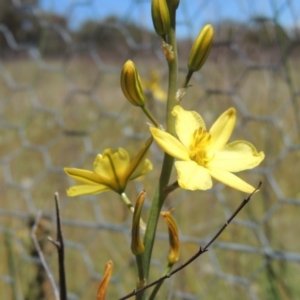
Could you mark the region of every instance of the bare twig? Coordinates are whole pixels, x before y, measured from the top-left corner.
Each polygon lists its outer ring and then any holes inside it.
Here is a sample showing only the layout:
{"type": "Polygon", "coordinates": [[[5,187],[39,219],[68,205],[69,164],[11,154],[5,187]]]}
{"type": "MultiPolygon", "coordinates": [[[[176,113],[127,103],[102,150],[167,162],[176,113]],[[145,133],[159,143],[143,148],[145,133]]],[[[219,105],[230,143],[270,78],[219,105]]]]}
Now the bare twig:
{"type": "Polygon", "coordinates": [[[162,282],[166,279],[170,277],[184,268],[191,263],[201,255],[206,252],[207,252],[212,243],[216,240],[229,224],[243,208],[250,200],[252,196],[260,187],[262,183],[263,182],[259,182],[259,184],[257,188],[245,199],[243,201],[235,211],[227,220],[224,224],[220,229],[211,239],[204,247],[200,246],[199,250],[189,259],[183,264],[171,272],[167,274],[147,285],[137,290],[134,290],[129,294],[119,299],[120,300],[124,300],[136,295],[142,291],[143,291],[153,286],[162,282]]]}
{"type": "Polygon", "coordinates": [[[171,184],[164,189],[164,192],[165,196],[166,196],[173,191],[179,187],[178,181],[175,181],[175,182],[171,184]]]}
{"type": "Polygon", "coordinates": [[[56,208],[57,231],[57,239],[56,241],[54,240],[50,237],[48,237],[48,240],[54,244],[56,246],[58,254],[59,275],[60,296],[60,300],[67,300],[67,296],[66,279],[65,275],[64,258],[64,244],[62,231],[61,224],[60,214],[59,199],[59,195],[57,191],[54,195],[56,208]]]}
{"type": "Polygon", "coordinates": [[[39,211],[36,217],[35,222],[32,228],[31,233],[31,237],[34,244],[36,250],[39,256],[41,262],[49,280],[53,289],[54,295],[56,300],[58,300],[60,299],[59,294],[59,292],[52,274],[48,266],[40,246],[37,239],[36,235],[36,231],[38,227],[40,220],[42,216],[42,211],[39,211]]]}

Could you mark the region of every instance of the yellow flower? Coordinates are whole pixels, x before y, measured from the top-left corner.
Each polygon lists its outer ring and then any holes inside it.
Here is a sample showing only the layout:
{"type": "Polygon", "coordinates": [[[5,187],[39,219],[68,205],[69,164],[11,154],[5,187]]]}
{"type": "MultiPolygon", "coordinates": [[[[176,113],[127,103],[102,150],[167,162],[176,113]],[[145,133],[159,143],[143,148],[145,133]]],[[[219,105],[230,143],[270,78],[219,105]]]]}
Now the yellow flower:
{"type": "Polygon", "coordinates": [[[227,144],[236,123],[236,112],[234,108],[230,108],[219,117],[208,131],[202,118],[199,114],[194,111],[187,111],[178,105],[173,108],[172,114],[176,117],[175,127],[179,140],[168,133],[153,127],[149,128],[155,140],[165,152],[179,160],[175,164],[178,176],[178,185],[184,189],[193,190],[206,190],[212,187],[212,177],[225,184],[231,187],[244,192],[249,193],[255,191],[253,187],[232,173],[254,168],[264,159],[264,152],[258,152],[254,146],[248,142],[244,141],[235,141],[227,144]]]}
{"type": "Polygon", "coordinates": [[[84,183],[84,185],[77,185],[70,188],[67,191],[68,196],[74,196],[100,193],[108,190],[112,190],[122,195],[126,187],[128,180],[132,180],[137,178],[152,170],[152,165],[150,161],[144,158],[152,142],[152,136],[146,142],[142,149],[139,152],[136,157],[131,160],[129,155],[125,149],[121,148],[115,151],[109,149],[105,149],[102,155],[98,154],[94,162],[94,172],[82,169],[70,168],[65,168],[64,170],[67,175],[80,182],[84,183]]]}
{"type": "Polygon", "coordinates": [[[156,69],[152,69],[150,73],[149,80],[144,80],[142,81],[142,85],[147,92],[151,93],[154,98],[159,101],[165,102],[167,99],[167,95],[163,90],[160,85],[160,80],[161,82],[160,76],[156,69]]]}

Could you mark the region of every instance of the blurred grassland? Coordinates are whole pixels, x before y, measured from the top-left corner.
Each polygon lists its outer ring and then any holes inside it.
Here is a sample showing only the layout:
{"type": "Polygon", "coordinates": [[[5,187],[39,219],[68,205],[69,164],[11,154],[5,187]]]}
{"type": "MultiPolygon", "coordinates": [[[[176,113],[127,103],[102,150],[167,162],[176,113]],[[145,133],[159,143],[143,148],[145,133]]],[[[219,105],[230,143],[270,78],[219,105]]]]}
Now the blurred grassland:
{"type": "MultiPolygon", "coordinates": [[[[130,252],[130,233],[131,214],[115,193],[109,192],[93,197],[67,198],[65,189],[75,183],[62,172],[63,166],[91,169],[95,155],[107,148],[125,147],[132,154],[136,153],[149,134],[147,121],[139,109],[128,104],[121,92],[119,84],[119,69],[109,73],[101,72],[88,57],[81,57],[73,61],[49,61],[42,67],[27,60],[3,61],[4,74],[9,74],[18,85],[7,85],[7,81],[0,77],[1,120],[0,137],[0,168],[1,193],[0,210],[12,213],[0,214],[1,225],[12,231],[9,237],[11,246],[0,247],[0,257],[6,257],[0,268],[0,273],[16,276],[18,289],[27,294],[30,281],[34,283],[37,267],[28,260],[32,247],[29,236],[30,229],[26,214],[34,214],[41,208],[50,219],[54,212],[53,194],[57,190],[61,196],[64,237],[66,242],[66,263],[68,290],[82,299],[93,299],[106,261],[112,259],[114,263],[114,276],[109,289],[107,299],[115,299],[131,291],[135,287],[136,277],[133,258],[130,252]],[[52,70],[46,66],[56,66],[52,70]]],[[[240,176],[255,186],[262,180],[263,184],[261,190],[243,210],[234,223],[229,226],[217,242],[222,243],[245,245],[254,249],[262,249],[260,253],[218,248],[211,250],[165,283],[158,299],[167,299],[168,289],[197,295],[206,299],[251,299],[249,290],[253,289],[261,299],[295,299],[300,292],[298,281],[299,264],[270,259],[267,265],[263,251],[261,232],[267,239],[269,247],[277,251],[288,251],[300,253],[300,241],[298,237],[300,207],[292,204],[282,204],[273,184],[266,176],[269,172],[279,185],[283,197],[300,199],[299,188],[300,153],[291,146],[299,143],[299,97],[294,96],[300,81],[299,69],[300,60],[291,55],[285,65],[286,70],[252,69],[237,61],[208,61],[202,71],[193,78],[182,104],[185,108],[198,111],[210,126],[221,112],[232,106],[237,109],[237,126],[231,140],[244,139],[252,143],[267,156],[261,166],[261,172],[245,172],[240,176]],[[239,284],[222,277],[222,273],[249,279],[250,284],[239,284]],[[292,142],[287,145],[286,138],[292,142]]],[[[196,239],[206,239],[216,231],[246,195],[216,183],[213,190],[206,192],[198,191],[193,193],[177,190],[167,199],[165,208],[175,207],[174,215],[179,226],[182,238],[180,265],[199,249],[196,239]]],[[[143,182],[129,183],[128,195],[134,202],[139,190],[144,187],[148,195],[143,218],[147,219],[163,153],[153,144],[149,156],[154,165],[154,170],[143,178],[143,182]]],[[[155,279],[161,275],[164,269],[168,248],[166,225],[160,220],[158,227],[159,237],[155,244],[150,280],[155,279]]],[[[165,104],[149,98],[149,107],[163,125],[165,104]]],[[[57,274],[57,256],[53,247],[45,243],[44,250],[53,273],[57,274]]],[[[0,280],[0,299],[13,299],[12,286],[0,280]]],[[[136,61],[142,77],[147,77],[152,65],[148,65],[145,59],[136,61]]],[[[51,220],[45,217],[46,231],[41,225],[41,232],[46,232],[55,238],[55,228],[51,220]]],[[[162,87],[166,90],[166,71],[161,69],[162,87]]],[[[48,299],[52,299],[49,286],[43,286],[48,299]]],[[[0,236],[1,241],[8,240],[3,231],[0,236]]],[[[173,172],[172,179],[177,177],[173,172]]]]}

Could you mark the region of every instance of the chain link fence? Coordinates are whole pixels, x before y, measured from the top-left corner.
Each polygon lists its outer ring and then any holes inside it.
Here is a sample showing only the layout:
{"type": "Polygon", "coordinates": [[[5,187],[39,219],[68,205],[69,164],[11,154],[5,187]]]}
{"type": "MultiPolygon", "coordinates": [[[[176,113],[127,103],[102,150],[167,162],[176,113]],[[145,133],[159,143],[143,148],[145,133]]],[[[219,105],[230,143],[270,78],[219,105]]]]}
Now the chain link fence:
{"type": "MultiPolygon", "coordinates": [[[[114,272],[107,299],[116,299],[132,291],[136,282],[135,262],[130,252],[130,236],[131,214],[115,193],[109,192],[94,196],[67,198],[65,190],[74,183],[63,173],[63,166],[91,169],[95,156],[106,148],[124,147],[134,154],[149,134],[146,120],[139,110],[126,102],[119,85],[120,70],[127,59],[134,60],[144,80],[151,80],[151,72],[156,72],[160,87],[166,91],[167,68],[161,49],[161,41],[151,32],[150,1],[128,0],[118,7],[121,1],[110,5],[105,1],[46,1],[39,3],[35,1],[9,0],[0,3],[0,176],[0,238],[1,242],[0,299],[53,299],[53,292],[31,240],[30,233],[38,211],[43,212],[38,228],[37,237],[52,273],[57,278],[57,254],[52,244],[47,241],[47,236],[55,237],[54,191],[60,194],[62,220],[66,247],[66,263],[68,294],[69,299],[95,299],[105,262],[112,258],[114,265],[114,272]]],[[[198,111],[210,125],[221,112],[231,106],[236,107],[238,123],[233,139],[246,139],[265,152],[266,158],[261,166],[241,176],[252,184],[263,183],[260,191],[213,245],[208,252],[182,271],[166,281],[159,295],[160,299],[298,299],[300,292],[299,282],[300,260],[300,186],[299,181],[300,159],[300,117],[299,113],[300,95],[300,33],[299,29],[300,11],[296,1],[285,0],[255,1],[229,1],[227,5],[236,11],[236,21],[230,21],[226,14],[228,9],[219,1],[196,1],[180,0],[178,21],[180,72],[181,80],[186,73],[186,63],[192,40],[206,21],[214,24],[216,35],[211,55],[203,69],[196,74],[183,101],[183,107],[198,111]]],[[[185,192],[177,190],[167,199],[164,209],[175,207],[174,215],[180,228],[181,254],[179,265],[191,257],[220,227],[239,204],[245,195],[217,183],[209,192],[185,192]]],[[[128,195],[133,201],[143,188],[148,192],[143,217],[147,219],[163,153],[153,144],[149,156],[156,168],[142,180],[129,184],[128,195]]],[[[168,237],[165,223],[159,222],[153,258],[150,280],[157,279],[163,273],[168,249],[168,237]]],[[[165,104],[149,91],[148,102],[151,110],[163,124],[165,104]]]]}

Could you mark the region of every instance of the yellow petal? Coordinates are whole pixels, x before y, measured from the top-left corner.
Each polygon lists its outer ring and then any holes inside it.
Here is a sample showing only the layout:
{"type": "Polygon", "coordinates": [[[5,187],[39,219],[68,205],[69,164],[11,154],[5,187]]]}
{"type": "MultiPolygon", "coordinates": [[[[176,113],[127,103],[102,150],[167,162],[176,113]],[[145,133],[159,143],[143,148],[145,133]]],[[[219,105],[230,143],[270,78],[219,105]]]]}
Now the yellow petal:
{"type": "Polygon", "coordinates": [[[237,172],[253,168],[260,164],[260,163],[264,158],[264,153],[260,152],[258,153],[256,149],[252,144],[245,141],[236,141],[226,145],[222,150],[216,152],[212,160],[206,164],[209,169],[218,169],[227,171],[232,172],[237,172]]]}
{"type": "Polygon", "coordinates": [[[110,149],[105,149],[102,155],[97,155],[94,164],[94,169],[96,173],[107,178],[111,183],[115,191],[121,190],[125,188],[125,185],[128,178],[124,178],[124,175],[128,167],[130,162],[130,158],[126,150],[120,147],[116,152],[110,149]]]}
{"type": "Polygon", "coordinates": [[[236,121],[236,112],[234,108],[230,108],[221,115],[214,123],[209,131],[211,135],[211,141],[210,148],[216,150],[218,150],[222,148],[228,141],[231,135],[235,125],[236,121]]]}
{"type": "Polygon", "coordinates": [[[205,123],[204,122],[202,118],[197,112],[193,111],[188,111],[184,110],[181,106],[177,105],[173,109],[172,113],[176,118],[175,126],[177,135],[178,135],[179,139],[188,150],[190,146],[191,138],[193,137],[193,133],[200,127],[206,129],[205,123]]]}
{"type": "Polygon", "coordinates": [[[153,166],[149,159],[145,159],[144,162],[140,163],[133,173],[131,175],[129,179],[132,180],[137,178],[147,173],[153,169],[153,166]]]}
{"type": "Polygon", "coordinates": [[[159,146],[167,153],[171,156],[184,161],[190,160],[189,153],[187,149],[174,137],[168,133],[165,132],[159,129],[153,127],[149,127],[153,137],[159,146]]]}
{"type": "Polygon", "coordinates": [[[67,195],[71,197],[83,195],[90,195],[100,193],[105,191],[110,190],[110,188],[104,185],[103,185],[97,184],[99,185],[79,185],[71,187],[67,190],[67,195]]]}
{"type": "Polygon", "coordinates": [[[178,183],[181,188],[189,190],[198,190],[196,189],[205,190],[210,189],[212,186],[212,182],[211,177],[206,169],[195,162],[193,161],[176,161],[175,164],[178,176],[178,183]]]}
{"type": "Polygon", "coordinates": [[[122,173],[125,171],[129,164],[130,160],[130,158],[126,150],[122,148],[120,148],[116,151],[114,151],[110,149],[105,149],[103,153],[103,155],[98,154],[94,162],[94,169],[96,173],[108,178],[114,178],[115,174],[118,173],[122,173]]]}
{"type": "Polygon", "coordinates": [[[125,172],[124,171],[124,175],[127,179],[125,180],[137,178],[151,170],[152,170],[152,165],[148,159],[146,163],[145,157],[149,148],[152,143],[153,139],[151,136],[145,143],[141,149],[138,153],[132,160],[129,164],[125,172]]]}
{"type": "Polygon", "coordinates": [[[109,184],[109,181],[104,177],[91,171],[86,170],[82,169],[70,168],[64,168],[64,172],[65,171],[67,175],[80,182],[93,185],[103,184],[105,185],[109,184]]]}
{"type": "Polygon", "coordinates": [[[227,171],[226,171],[215,169],[212,170],[208,169],[209,174],[215,179],[233,188],[246,193],[252,193],[255,189],[255,188],[247,183],[246,182],[235,175],[227,171]]]}

